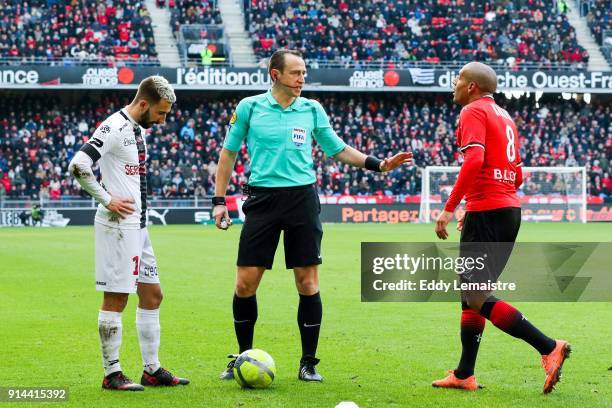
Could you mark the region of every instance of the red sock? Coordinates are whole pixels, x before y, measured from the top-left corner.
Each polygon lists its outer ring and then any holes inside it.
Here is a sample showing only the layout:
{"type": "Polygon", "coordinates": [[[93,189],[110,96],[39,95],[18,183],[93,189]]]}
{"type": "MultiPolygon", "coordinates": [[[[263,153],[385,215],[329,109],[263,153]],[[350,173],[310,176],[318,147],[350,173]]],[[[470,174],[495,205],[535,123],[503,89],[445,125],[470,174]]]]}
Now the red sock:
{"type": "Polygon", "coordinates": [[[556,342],[545,335],[534,326],[516,309],[511,305],[494,297],[490,297],[484,304],[481,309],[480,314],[490,320],[494,325],[508,334],[521,339],[533,346],[542,355],[547,355],[554,349],[556,342]]]}
{"type": "Polygon", "coordinates": [[[487,320],[477,312],[470,309],[463,309],[461,316],[461,329],[460,333],[462,346],[462,352],[460,362],[455,372],[456,378],[464,379],[469,377],[474,374],[474,370],[481,337],[487,320]]]}

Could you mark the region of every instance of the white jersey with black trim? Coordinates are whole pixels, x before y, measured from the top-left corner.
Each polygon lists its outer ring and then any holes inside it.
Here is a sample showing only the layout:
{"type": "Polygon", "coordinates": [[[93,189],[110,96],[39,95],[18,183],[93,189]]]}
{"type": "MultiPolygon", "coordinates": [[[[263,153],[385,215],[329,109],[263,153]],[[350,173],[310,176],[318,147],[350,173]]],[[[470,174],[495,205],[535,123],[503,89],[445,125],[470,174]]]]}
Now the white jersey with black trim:
{"type": "Polygon", "coordinates": [[[81,150],[91,157],[94,162],[98,161],[100,167],[101,179],[104,189],[114,197],[134,199],[134,212],[123,219],[111,212],[100,203],[95,216],[95,221],[107,226],[134,229],[144,228],[147,224],[146,211],[147,207],[146,198],[147,185],[146,180],[146,144],[144,138],[145,130],[130,117],[126,110],[122,109],[109,117],[97,128],[92,137],[81,150]]]}

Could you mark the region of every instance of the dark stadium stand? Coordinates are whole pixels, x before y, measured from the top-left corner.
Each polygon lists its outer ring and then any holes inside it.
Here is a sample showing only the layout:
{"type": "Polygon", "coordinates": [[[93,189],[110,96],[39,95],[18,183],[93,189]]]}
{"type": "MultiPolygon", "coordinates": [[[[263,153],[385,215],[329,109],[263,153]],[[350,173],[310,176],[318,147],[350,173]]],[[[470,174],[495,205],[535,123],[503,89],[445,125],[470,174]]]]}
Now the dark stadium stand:
{"type": "MultiPolygon", "coordinates": [[[[414,152],[417,167],[403,167],[384,179],[375,173],[352,169],[324,156],[317,147],[315,164],[320,192],[325,195],[344,194],[374,194],[413,195],[420,194],[420,168],[429,165],[457,165],[460,157],[454,144],[454,126],[458,111],[446,94],[427,96],[412,94],[377,96],[350,94],[333,95],[318,95],[337,133],[352,145],[361,150],[382,156],[394,151],[409,149],[414,152]]],[[[63,196],[82,194],[78,185],[66,172],[68,162],[101,121],[111,113],[129,102],[126,98],[110,98],[60,101],[59,96],[46,93],[37,96],[29,95],[7,96],[0,101],[0,108],[5,114],[0,121],[0,195],[34,197],[41,195],[57,199],[63,196]]],[[[506,100],[498,95],[497,100],[508,108],[519,128],[522,148],[521,153],[526,166],[587,165],[589,174],[588,190],[591,195],[612,196],[609,158],[612,147],[612,126],[610,104],[604,100],[587,104],[553,97],[540,100],[540,107],[536,109],[534,100],[506,100]]],[[[165,127],[156,126],[148,138],[149,182],[150,194],[160,197],[193,197],[213,194],[215,166],[229,119],[237,102],[243,95],[234,95],[203,102],[206,98],[179,95],[178,105],[172,112],[165,127]]],[[[236,193],[240,184],[245,182],[249,171],[246,149],[242,148],[228,193],[236,193]]]]}
{"type": "Polygon", "coordinates": [[[0,4],[0,57],[13,63],[47,63],[68,64],[98,60],[112,65],[117,62],[157,64],[157,56],[149,14],[143,2],[131,0],[96,2],[89,1],[47,0],[33,0],[26,2],[11,0],[2,0],[0,4]]]}
{"type": "Polygon", "coordinates": [[[505,6],[492,6],[490,2],[435,0],[420,1],[378,0],[366,2],[356,0],[292,1],[251,0],[248,18],[256,55],[261,58],[269,57],[275,49],[287,47],[301,50],[310,62],[317,61],[322,64],[352,65],[360,61],[390,62],[400,65],[422,60],[431,63],[478,60],[518,68],[530,65],[545,68],[565,65],[584,69],[589,54],[576,42],[575,33],[564,14],[558,12],[553,0],[529,0],[506,2],[505,6]]]}

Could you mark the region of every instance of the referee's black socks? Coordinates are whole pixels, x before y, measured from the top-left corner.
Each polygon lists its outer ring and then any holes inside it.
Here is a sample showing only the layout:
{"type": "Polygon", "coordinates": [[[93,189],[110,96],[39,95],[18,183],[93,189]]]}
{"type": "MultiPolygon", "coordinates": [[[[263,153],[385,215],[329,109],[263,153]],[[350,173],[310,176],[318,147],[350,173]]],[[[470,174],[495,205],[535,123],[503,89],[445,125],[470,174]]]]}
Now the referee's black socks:
{"type": "Polygon", "coordinates": [[[519,311],[509,304],[490,295],[483,305],[480,311],[481,315],[491,321],[494,325],[508,334],[525,341],[531,345],[542,355],[547,355],[554,350],[556,344],[555,340],[550,338],[545,335],[528,321],[519,311]]]}
{"type": "Polygon", "coordinates": [[[319,291],[315,295],[304,295],[300,294],[300,299],[297,318],[301,337],[302,349],[302,356],[308,356],[315,357],[318,343],[321,322],[322,320],[322,305],[319,291]]]}
{"type": "Polygon", "coordinates": [[[248,297],[239,297],[234,293],[233,304],[233,309],[234,323],[236,335],[239,346],[239,352],[241,353],[252,348],[254,332],[254,327],[258,316],[256,295],[248,297]]]}

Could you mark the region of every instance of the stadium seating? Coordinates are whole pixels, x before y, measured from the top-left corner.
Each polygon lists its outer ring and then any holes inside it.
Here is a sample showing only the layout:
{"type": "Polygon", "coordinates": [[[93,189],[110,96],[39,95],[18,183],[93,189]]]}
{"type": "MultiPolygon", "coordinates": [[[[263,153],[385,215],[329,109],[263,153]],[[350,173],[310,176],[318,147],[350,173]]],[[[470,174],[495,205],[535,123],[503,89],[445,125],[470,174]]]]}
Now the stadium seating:
{"type": "MultiPolygon", "coordinates": [[[[609,0],[591,0],[588,2],[589,6],[589,11],[586,17],[588,25],[590,28],[598,44],[605,47],[612,48],[612,43],[604,44],[603,41],[603,34],[605,30],[612,30],[612,8],[609,0]]],[[[612,52],[608,53],[604,52],[609,62],[612,62],[612,52]]]]}
{"type": "Polygon", "coordinates": [[[215,7],[216,3],[215,1],[200,0],[168,0],[167,4],[171,12],[171,26],[174,32],[178,31],[181,24],[221,24],[221,17],[218,9],[215,7]]]}
{"type": "MultiPolygon", "coordinates": [[[[448,96],[398,95],[376,96],[336,95],[323,94],[320,100],[330,115],[330,120],[337,133],[357,149],[382,157],[392,152],[409,149],[414,152],[417,167],[404,167],[382,178],[379,174],[351,168],[328,158],[317,147],[315,165],[320,192],[324,194],[370,194],[415,195],[420,193],[421,167],[428,165],[455,165],[460,163],[460,157],[454,144],[454,125],[459,109],[450,103],[448,96]]],[[[0,121],[0,194],[15,197],[59,197],[84,194],[67,171],[68,162],[101,121],[113,111],[128,103],[127,99],[84,100],[72,102],[61,102],[57,96],[47,95],[3,97],[0,108],[5,114],[0,121]]],[[[536,108],[534,100],[506,101],[498,97],[515,119],[520,132],[521,154],[526,166],[588,165],[590,194],[612,198],[612,184],[608,153],[612,147],[612,124],[609,104],[596,102],[590,105],[571,101],[550,100],[536,108]]],[[[215,166],[228,122],[239,96],[206,102],[199,97],[180,97],[165,126],[155,126],[148,140],[150,194],[161,197],[193,197],[213,194],[215,166]]],[[[247,152],[243,147],[230,183],[230,194],[238,192],[240,184],[245,182],[249,173],[247,152]]]]}
{"type": "Polygon", "coordinates": [[[322,1],[292,1],[251,0],[248,19],[256,55],[261,58],[269,57],[275,49],[285,47],[299,49],[310,62],[329,63],[344,65],[353,64],[358,61],[393,62],[400,65],[416,61],[438,62],[478,60],[497,63],[517,68],[533,63],[542,68],[564,64],[584,69],[589,55],[576,41],[575,33],[564,14],[557,11],[552,0],[532,0],[511,2],[495,7],[489,2],[434,0],[411,2],[396,0],[377,0],[366,2],[356,0],[322,1]]]}
{"type": "Polygon", "coordinates": [[[126,63],[146,62],[154,64],[158,61],[149,14],[143,2],[131,0],[96,2],[59,0],[33,0],[26,2],[14,0],[5,0],[0,3],[0,56],[19,63],[50,62],[65,64],[98,60],[112,65],[119,61],[126,63]]]}

